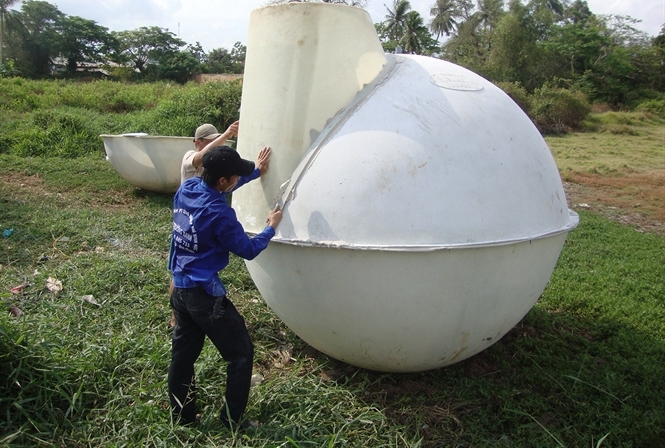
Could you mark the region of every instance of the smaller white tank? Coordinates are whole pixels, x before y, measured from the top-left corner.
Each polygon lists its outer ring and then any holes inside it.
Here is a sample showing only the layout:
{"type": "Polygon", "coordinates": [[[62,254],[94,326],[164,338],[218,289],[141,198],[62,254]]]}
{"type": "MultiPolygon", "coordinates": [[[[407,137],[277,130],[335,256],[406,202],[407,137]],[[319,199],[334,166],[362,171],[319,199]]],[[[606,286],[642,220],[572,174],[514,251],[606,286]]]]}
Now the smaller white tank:
{"type": "Polygon", "coordinates": [[[169,136],[150,136],[146,134],[133,134],[111,135],[102,134],[106,155],[114,168],[122,178],[139,188],[159,193],[174,193],[180,185],[180,169],[183,157],[186,152],[195,148],[191,137],[169,136]]]}

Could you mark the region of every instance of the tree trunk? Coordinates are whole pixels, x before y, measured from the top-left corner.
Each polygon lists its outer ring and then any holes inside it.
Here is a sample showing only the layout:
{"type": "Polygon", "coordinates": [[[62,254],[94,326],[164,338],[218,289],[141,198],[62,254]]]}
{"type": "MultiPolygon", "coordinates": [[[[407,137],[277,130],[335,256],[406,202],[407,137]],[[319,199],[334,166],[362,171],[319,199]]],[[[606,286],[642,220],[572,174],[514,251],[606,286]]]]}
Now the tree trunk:
{"type": "Polygon", "coordinates": [[[4,26],[4,12],[0,10],[0,66],[2,66],[3,62],[2,48],[3,44],[4,26]]]}

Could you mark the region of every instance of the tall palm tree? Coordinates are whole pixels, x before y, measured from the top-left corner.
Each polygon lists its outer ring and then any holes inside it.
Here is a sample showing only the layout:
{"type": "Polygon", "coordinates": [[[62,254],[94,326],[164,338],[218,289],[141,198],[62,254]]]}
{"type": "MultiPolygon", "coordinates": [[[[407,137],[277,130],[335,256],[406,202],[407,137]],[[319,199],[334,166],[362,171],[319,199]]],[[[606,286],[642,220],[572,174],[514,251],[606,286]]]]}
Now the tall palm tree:
{"type": "Polygon", "coordinates": [[[565,9],[564,5],[558,0],[547,0],[547,5],[554,13],[558,15],[562,15],[564,13],[565,9]]]}
{"type": "Polygon", "coordinates": [[[487,29],[493,29],[503,13],[504,0],[478,0],[478,10],[475,14],[480,23],[487,29]]]}
{"type": "Polygon", "coordinates": [[[574,24],[586,22],[585,21],[593,15],[591,11],[588,6],[587,2],[582,0],[576,0],[565,12],[566,18],[574,24]]]}
{"type": "Polygon", "coordinates": [[[383,22],[385,26],[384,29],[389,39],[394,40],[398,40],[403,36],[404,32],[406,15],[411,8],[410,2],[407,0],[394,0],[393,6],[392,10],[384,4],[388,12],[389,13],[385,16],[386,20],[383,22]]]}
{"type": "Polygon", "coordinates": [[[457,19],[460,14],[455,0],[437,0],[430,10],[430,14],[433,18],[430,24],[430,29],[435,35],[437,39],[444,33],[448,37],[457,25],[456,17],[457,19]]]}
{"type": "Polygon", "coordinates": [[[404,33],[399,42],[399,43],[403,48],[406,53],[412,53],[421,54],[423,47],[423,37],[429,33],[422,17],[417,11],[411,11],[406,14],[404,21],[404,33]]]}
{"type": "Polygon", "coordinates": [[[0,65],[2,65],[3,58],[2,57],[2,51],[4,31],[4,19],[10,7],[17,3],[20,0],[0,0],[0,65]]]}
{"type": "Polygon", "coordinates": [[[468,20],[472,14],[472,12],[475,8],[475,2],[472,0],[455,0],[456,8],[459,12],[459,16],[464,20],[468,20]]]}

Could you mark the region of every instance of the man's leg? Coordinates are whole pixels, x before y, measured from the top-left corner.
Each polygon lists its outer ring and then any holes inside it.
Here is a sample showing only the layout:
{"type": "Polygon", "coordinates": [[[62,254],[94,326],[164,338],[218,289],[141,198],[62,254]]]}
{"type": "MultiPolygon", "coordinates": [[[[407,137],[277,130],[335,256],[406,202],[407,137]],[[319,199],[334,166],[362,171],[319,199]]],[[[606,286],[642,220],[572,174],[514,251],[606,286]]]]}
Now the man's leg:
{"type": "MultiPolygon", "coordinates": [[[[171,278],[169,286],[169,297],[172,295],[175,287],[174,286],[173,279],[171,278]]],[[[171,328],[175,326],[175,313],[172,309],[172,315],[170,321],[169,327],[171,327],[171,328]]]]}
{"type": "Polygon", "coordinates": [[[253,346],[243,318],[238,312],[233,304],[225,297],[216,297],[214,301],[214,309],[210,316],[202,320],[197,316],[193,316],[197,323],[211,340],[222,356],[228,362],[227,371],[227,380],[225,396],[227,409],[222,410],[221,421],[229,427],[229,414],[234,425],[239,423],[247,405],[250,387],[253,362],[253,346]]]}
{"type": "Polygon", "coordinates": [[[170,298],[176,321],[172,337],[172,358],[169,370],[168,378],[169,394],[172,412],[175,419],[184,424],[194,423],[196,419],[196,397],[194,371],[194,364],[201,352],[204,343],[205,335],[204,331],[200,329],[190,314],[187,305],[192,301],[193,289],[183,289],[175,288],[170,298]]]}

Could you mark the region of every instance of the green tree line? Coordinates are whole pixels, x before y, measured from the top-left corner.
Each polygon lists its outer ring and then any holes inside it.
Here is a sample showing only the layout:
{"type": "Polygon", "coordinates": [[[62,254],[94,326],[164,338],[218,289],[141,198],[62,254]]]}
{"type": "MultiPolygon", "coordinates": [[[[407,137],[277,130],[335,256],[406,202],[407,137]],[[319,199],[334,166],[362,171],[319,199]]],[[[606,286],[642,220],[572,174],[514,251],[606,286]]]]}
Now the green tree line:
{"type": "MultiPolygon", "coordinates": [[[[395,0],[387,6],[385,20],[374,25],[385,51],[427,55],[444,59],[468,68],[499,85],[529,112],[541,106],[527,104],[526,98],[538,95],[546,99],[555,89],[564,89],[588,102],[606,103],[615,108],[632,108],[647,100],[665,102],[665,25],[658,36],[651,37],[636,28],[638,21],[628,16],[593,14],[585,0],[433,0],[428,19],[413,10],[408,0],[395,0]]],[[[166,29],[150,26],[124,31],[111,31],[91,20],[64,14],[53,4],[40,0],[25,0],[18,11],[10,9],[19,0],[0,0],[1,74],[22,76],[27,78],[72,77],[102,71],[113,79],[151,81],[165,79],[186,82],[195,73],[243,73],[246,47],[238,42],[230,49],[218,48],[206,53],[199,43],[188,44],[166,29]]],[[[311,0],[365,7],[367,1],[339,0],[311,0]]],[[[288,0],[273,0],[273,4],[288,0]]]]}
{"type": "Polygon", "coordinates": [[[559,87],[581,92],[592,102],[601,102],[616,106],[632,107],[646,99],[662,98],[665,87],[665,23],[658,36],[652,38],[635,27],[640,22],[628,16],[612,15],[595,15],[584,0],[476,0],[435,0],[430,10],[429,24],[425,26],[425,20],[417,11],[413,11],[408,0],[395,0],[391,6],[386,6],[386,20],[375,25],[385,50],[394,52],[398,47],[405,53],[433,55],[463,66],[498,84],[512,82],[512,90],[531,93],[543,88],[559,87]]]}
{"type": "Polygon", "coordinates": [[[206,53],[198,42],[194,45],[188,44],[166,29],[154,26],[141,27],[135,30],[111,31],[91,20],[62,13],[55,5],[42,0],[25,0],[18,11],[10,9],[19,0],[0,0],[0,75],[19,76],[35,79],[54,77],[67,77],[88,76],[102,73],[115,79],[152,81],[162,79],[186,82],[194,73],[243,73],[246,47],[238,42],[230,49],[218,48],[206,53]]]}

